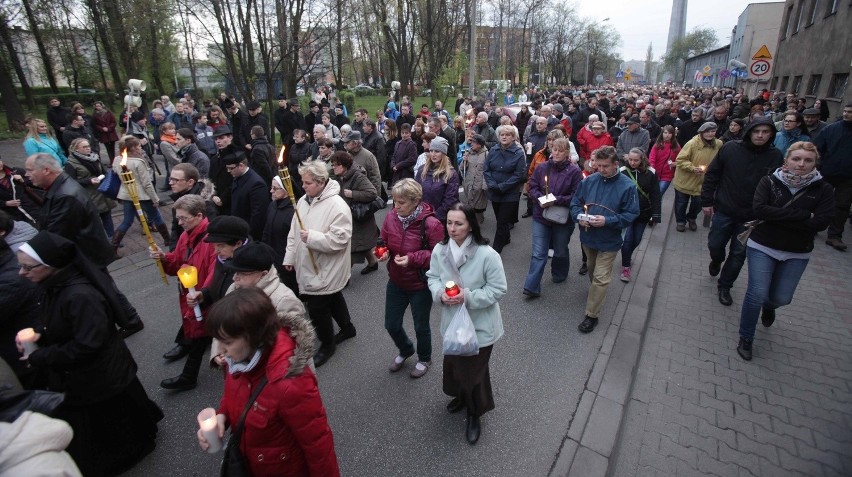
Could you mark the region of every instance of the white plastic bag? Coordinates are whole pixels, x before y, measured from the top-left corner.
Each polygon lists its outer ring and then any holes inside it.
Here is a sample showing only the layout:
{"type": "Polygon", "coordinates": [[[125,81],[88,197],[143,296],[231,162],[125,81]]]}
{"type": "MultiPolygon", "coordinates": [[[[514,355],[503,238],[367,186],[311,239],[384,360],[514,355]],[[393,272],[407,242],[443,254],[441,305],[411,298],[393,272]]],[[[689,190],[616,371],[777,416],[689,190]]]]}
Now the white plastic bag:
{"type": "Polygon", "coordinates": [[[463,304],[458,306],[458,310],[449,325],[443,337],[443,354],[448,355],[467,356],[478,355],[479,347],[476,335],[476,331],[465,305],[463,304]]]}

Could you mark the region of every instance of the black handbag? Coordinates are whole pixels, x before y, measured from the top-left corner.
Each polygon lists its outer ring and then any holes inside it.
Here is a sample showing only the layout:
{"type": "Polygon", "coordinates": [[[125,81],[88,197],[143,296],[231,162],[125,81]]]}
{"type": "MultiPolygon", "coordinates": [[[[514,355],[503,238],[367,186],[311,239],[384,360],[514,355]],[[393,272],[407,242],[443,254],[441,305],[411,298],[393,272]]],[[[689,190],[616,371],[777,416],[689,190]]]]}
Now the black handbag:
{"type": "Polygon", "coordinates": [[[384,200],[379,195],[372,201],[367,203],[365,202],[352,202],[350,206],[352,213],[353,221],[359,221],[364,220],[372,216],[376,212],[384,208],[386,204],[384,200]]]}
{"type": "Polygon", "coordinates": [[[263,388],[267,383],[267,377],[264,375],[250,397],[238,422],[233,431],[225,449],[223,459],[220,470],[220,477],[250,477],[249,465],[245,457],[240,450],[240,443],[245,421],[247,414],[263,388]]]}

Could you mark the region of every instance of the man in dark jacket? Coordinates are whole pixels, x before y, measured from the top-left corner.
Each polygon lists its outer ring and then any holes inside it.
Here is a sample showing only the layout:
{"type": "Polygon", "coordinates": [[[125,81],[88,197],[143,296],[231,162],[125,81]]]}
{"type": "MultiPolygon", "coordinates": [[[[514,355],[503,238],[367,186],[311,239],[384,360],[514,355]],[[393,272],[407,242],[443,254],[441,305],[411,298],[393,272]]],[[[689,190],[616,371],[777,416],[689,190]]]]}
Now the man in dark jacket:
{"type": "MultiPolygon", "coordinates": [[[[209,177],[210,163],[210,159],[207,154],[199,149],[196,143],[197,138],[189,128],[182,128],[176,132],[176,145],[178,148],[178,154],[181,159],[181,163],[187,163],[193,165],[196,169],[200,177],[205,178],[209,177]]],[[[175,240],[179,234],[173,237],[175,240]]]]}
{"type": "Polygon", "coordinates": [[[703,109],[699,108],[691,109],[690,119],[683,122],[681,124],[678,128],[677,138],[680,145],[684,145],[691,139],[698,134],[698,128],[705,122],[703,109]]]}
{"type": "Polygon", "coordinates": [[[251,130],[252,144],[252,148],[249,153],[250,159],[249,165],[263,180],[267,184],[267,188],[271,187],[272,178],[277,172],[278,168],[277,159],[274,147],[268,141],[261,126],[253,126],[251,130]]]}
{"type": "Polygon", "coordinates": [[[753,219],[752,207],[755,190],[761,178],[775,171],[783,162],[782,154],[773,144],[776,132],[773,122],[768,118],[758,117],[745,128],[742,141],[730,141],[723,146],[708,168],[702,185],[701,200],[704,215],[712,215],[712,223],[708,238],[708,246],[711,258],[709,272],[711,276],[720,276],[717,283],[719,302],[729,307],[733,301],[730,294],[730,289],[737,278],[745,260],[746,248],[736,237],[745,230],[745,222],[753,219]],[[726,259],[726,246],[730,242],[730,247],[726,259]]]}
{"type": "Polygon", "coordinates": [[[78,138],[88,139],[92,152],[99,155],[100,145],[99,141],[95,138],[82,115],[76,114],[72,114],[70,123],[65,129],[62,136],[62,141],[65,147],[66,155],[70,157],[70,152],[68,149],[73,141],[78,138]]]}
{"type": "Polygon", "coordinates": [[[305,120],[300,111],[300,104],[297,98],[292,98],[287,101],[287,108],[284,113],[278,114],[282,110],[276,111],[276,126],[282,138],[282,143],[289,148],[294,142],[293,134],[296,129],[306,130],[305,120]],[[283,120],[279,124],[279,117],[283,120]]]}
{"type": "Polygon", "coordinates": [[[228,100],[228,111],[230,115],[230,125],[232,133],[232,143],[241,150],[246,150],[246,145],[250,145],[250,140],[249,133],[250,129],[246,129],[245,126],[249,120],[248,116],[245,112],[241,110],[239,104],[235,101],[228,100]]]}
{"type": "Polygon", "coordinates": [[[402,124],[408,124],[413,127],[416,121],[415,116],[411,112],[411,106],[408,104],[402,104],[401,107],[401,112],[399,116],[396,121],[398,129],[401,128],[402,124]]]}
{"type": "Polygon", "coordinates": [[[238,147],[232,143],[234,137],[231,128],[227,125],[217,127],[214,133],[214,137],[218,150],[217,155],[210,159],[210,178],[215,188],[216,192],[212,199],[219,209],[219,214],[230,214],[233,178],[226,168],[227,164],[240,162],[245,156],[244,152],[238,147]]]}
{"type": "MultiPolygon", "coordinates": [[[[212,182],[205,178],[201,178],[199,171],[192,164],[186,163],[182,163],[174,166],[170,173],[170,177],[169,182],[171,190],[170,198],[175,202],[180,198],[188,194],[193,194],[201,196],[205,201],[207,205],[205,215],[210,221],[218,215],[217,209],[211,200],[215,192],[212,182]]],[[[173,218],[169,245],[169,252],[174,251],[176,245],[179,237],[184,231],[177,218],[176,209],[172,209],[173,218]]]]}
{"type": "MultiPolygon", "coordinates": [[[[62,143],[64,143],[63,133],[70,121],[69,117],[71,113],[69,109],[62,107],[58,98],[52,97],[49,102],[49,107],[47,111],[47,116],[48,124],[55,129],[54,130],[56,138],[62,143]]],[[[68,148],[66,144],[59,144],[65,149],[68,148]]]]}
{"type": "Polygon", "coordinates": [[[814,142],[819,151],[821,159],[820,171],[823,176],[835,189],[836,215],[828,229],[826,243],[838,250],[843,251],[848,247],[842,240],[845,222],[849,216],[849,210],[852,205],[852,102],[844,106],[842,113],[842,120],[828,125],[819,133],[814,142]]]}
{"type": "MultiPolygon", "coordinates": [[[[88,194],[79,184],[68,175],[51,155],[40,153],[28,157],[25,163],[26,175],[35,186],[46,190],[38,225],[39,230],[52,232],[73,241],[77,246],[82,254],[107,274],[107,267],[116,257],[99,215],[88,194]]],[[[110,278],[116,296],[121,303],[126,321],[120,323],[122,336],[127,337],[145,327],[135,309],[110,278]]]]}
{"type": "Polygon", "coordinates": [[[248,110],[247,120],[242,125],[241,137],[248,139],[245,146],[247,150],[251,150],[251,144],[252,140],[251,135],[252,128],[255,126],[259,126],[263,128],[265,138],[266,137],[270,137],[270,132],[271,132],[268,119],[266,115],[262,113],[262,105],[257,101],[251,101],[247,103],[246,109],[248,110]]]}
{"type": "Polygon", "coordinates": [[[268,205],[270,201],[269,187],[264,181],[259,174],[250,168],[247,157],[238,158],[230,155],[229,161],[224,164],[233,179],[230,215],[241,218],[250,224],[250,236],[257,241],[261,239],[264,227],[268,205]]]}
{"type": "Polygon", "coordinates": [[[368,117],[364,119],[362,127],[363,141],[363,147],[370,151],[376,159],[379,165],[380,170],[384,170],[385,166],[386,150],[385,151],[386,142],[375,126],[375,121],[368,117]]]}

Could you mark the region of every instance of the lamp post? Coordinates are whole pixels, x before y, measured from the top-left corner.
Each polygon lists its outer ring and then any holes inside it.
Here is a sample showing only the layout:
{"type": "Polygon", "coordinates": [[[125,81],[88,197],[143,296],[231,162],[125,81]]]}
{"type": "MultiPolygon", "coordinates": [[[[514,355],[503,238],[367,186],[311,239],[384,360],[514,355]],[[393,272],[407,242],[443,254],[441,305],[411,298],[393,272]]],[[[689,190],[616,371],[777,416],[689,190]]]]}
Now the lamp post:
{"type": "MultiPolygon", "coordinates": [[[[590,57],[590,53],[592,25],[590,25],[587,29],[586,61],[585,68],[584,84],[590,84],[589,77],[590,57]]],[[[599,22],[602,23],[609,21],[609,17],[608,17],[599,22]]]]}

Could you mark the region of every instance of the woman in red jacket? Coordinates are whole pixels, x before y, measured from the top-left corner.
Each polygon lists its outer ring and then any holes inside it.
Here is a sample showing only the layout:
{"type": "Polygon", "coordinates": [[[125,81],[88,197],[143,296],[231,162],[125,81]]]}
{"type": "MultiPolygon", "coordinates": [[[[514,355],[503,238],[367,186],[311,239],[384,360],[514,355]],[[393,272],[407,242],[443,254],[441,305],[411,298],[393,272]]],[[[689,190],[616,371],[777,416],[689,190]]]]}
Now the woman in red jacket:
{"type": "MultiPolygon", "coordinates": [[[[610,134],[606,131],[606,127],[602,121],[595,121],[588,126],[588,133],[582,134],[578,133],[578,141],[580,145],[580,157],[584,162],[590,159],[592,152],[603,146],[614,146],[615,144],[610,134]]],[[[584,127],[581,133],[586,131],[584,127]]]]}
{"type": "MultiPolygon", "coordinates": [[[[200,195],[188,194],[174,202],[175,216],[184,231],[180,236],[174,251],[167,253],[158,248],[150,253],[150,258],[161,259],[166,273],[175,277],[182,266],[190,265],[196,267],[198,274],[197,290],[209,287],[213,277],[217,254],[214,244],[203,240],[207,235],[208,220],[205,215],[206,211],[206,202],[200,195]]],[[[208,309],[202,309],[202,319],[196,319],[194,308],[187,303],[187,289],[180,285],[179,305],[182,321],[183,337],[188,342],[189,350],[183,371],[179,376],[163,380],[160,387],[171,390],[184,391],[195,388],[204,352],[210,345],[211,340],[204,327],[203,316],[207,314],[208,309]]]]}
{"type": "MultiPolygon", "coordinates": [[[[316,376],[308,365],[314,354],[307,321],[285,317],[280,322],[275,308],[269,298],[261,289],[249,287],[233,290],[212,307],[206,323],[207,331],[221,341],[228,370],[223,394],[217,414],[219,438],[223,438],[226,427],[236,429],[244,410],[250,404],[238,441],[240,453],[244,456],[253,477],[313,476],[338,477],[339,471],[332,434],[319,391],[316,376]],[[253,403],[248,402],[257,386],[263,386],[253,403]]],[[[209,444],[199,429],[197,436],[202,449],[207,450],[209,444]]]]}
{"type": "Polygon", "coordinates": [[[386,290],[385,313],[385,327],[400,352],[390,364],[389,369],[393,373],[403,368],[406,359],[414,354],[415,348],[405,331],[402,324],[406,309],[410,304],[417,342],[418,362],[409,374],[413,378],[419,378],[426,374],[431,363],[431,340],[430,317],[432,298],[425,280],[425,272],[429,267],[433,247],[444,238],[444,226],[434,215],[432,207],[424,201],[422,188],[415,180],[408,178],[395,183],[392,189],[393,209],[387,214],[381,230],[381,242],[388,250],[378,258],[388,262],[389,279],[386,290]]]}
{"type": "Polygon", "coordinates": [[[649,159],[650,164],[658,178],[659,184],[660,196],[664,194],[674,177],[675,161],[681,148],[676,137],[674,127],[670,125],[664,126],[655,143],[651,148],[649,159]]]}

